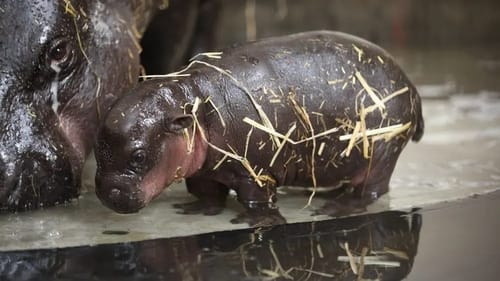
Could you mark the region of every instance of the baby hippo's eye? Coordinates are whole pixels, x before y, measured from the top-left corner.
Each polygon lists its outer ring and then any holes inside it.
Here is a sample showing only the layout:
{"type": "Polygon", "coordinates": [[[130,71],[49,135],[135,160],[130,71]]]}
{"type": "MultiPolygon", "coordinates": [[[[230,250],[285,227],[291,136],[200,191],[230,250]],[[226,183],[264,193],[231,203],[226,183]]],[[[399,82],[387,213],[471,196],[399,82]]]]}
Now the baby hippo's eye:
{"type": "Polygon", "coordinates": [[[130,164],[131,166],[136,168],[144,164],[144,163],[146,159],[146,152],[142,149],[138,149],[134,151],[131,153],[130,164]]]}

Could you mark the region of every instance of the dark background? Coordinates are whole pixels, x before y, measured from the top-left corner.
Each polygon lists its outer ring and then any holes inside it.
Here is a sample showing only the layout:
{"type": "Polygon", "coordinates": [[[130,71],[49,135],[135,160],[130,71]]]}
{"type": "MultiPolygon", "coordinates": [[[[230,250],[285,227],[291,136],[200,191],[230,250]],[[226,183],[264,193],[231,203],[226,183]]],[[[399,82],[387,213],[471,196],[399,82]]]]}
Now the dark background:
{"type": "MultiPolygon", "coordinates": [[[[484,0],[473,1],[463,0],[351,0],[347,1],[335,0],[221,0],[221,8],[217,41],[221,48],[237,42],[310,30],[328,29],[350,33],[362,37],[378,44],[392,53],[416,85],[448,85],[445,93],[431,93],[432,96],[446,96],[458,93],[472,94],[482,91],[500,91],[500,33],[500,1],[484,0]]],[[[421,95],[427,97],[427,93],[422,89],[421,95]]]]}

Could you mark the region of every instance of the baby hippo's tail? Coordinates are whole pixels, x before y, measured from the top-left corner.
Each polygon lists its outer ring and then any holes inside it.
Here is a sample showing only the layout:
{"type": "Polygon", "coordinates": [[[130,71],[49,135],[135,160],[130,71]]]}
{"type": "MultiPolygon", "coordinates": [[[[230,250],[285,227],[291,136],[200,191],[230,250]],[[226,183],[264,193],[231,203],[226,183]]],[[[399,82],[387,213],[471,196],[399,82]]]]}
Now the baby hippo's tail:
{"type": "Polygon", "coordinates": [[[424,133],[424,121],[422,111],[422,104],[420,96],[419,96],[417,92],[416,97],[416,102],[415,106],[417,106],[417,119],[416,130],[412,138],[413,141],[418,142],[422,137],[424,133]]]}

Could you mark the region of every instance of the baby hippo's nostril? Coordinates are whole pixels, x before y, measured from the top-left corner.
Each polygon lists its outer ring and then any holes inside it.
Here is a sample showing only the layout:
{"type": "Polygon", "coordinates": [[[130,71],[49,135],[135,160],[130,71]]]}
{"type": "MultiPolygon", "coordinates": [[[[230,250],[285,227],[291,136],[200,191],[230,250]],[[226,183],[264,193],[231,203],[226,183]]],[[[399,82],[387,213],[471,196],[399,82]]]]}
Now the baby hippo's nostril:
{"type": "Polygon", "coordinates": [[[121,191],[117,188],[112,188],[114,189],[111,189],[109,197],[112,201],[118,201],[120,196],[121,191]]]}

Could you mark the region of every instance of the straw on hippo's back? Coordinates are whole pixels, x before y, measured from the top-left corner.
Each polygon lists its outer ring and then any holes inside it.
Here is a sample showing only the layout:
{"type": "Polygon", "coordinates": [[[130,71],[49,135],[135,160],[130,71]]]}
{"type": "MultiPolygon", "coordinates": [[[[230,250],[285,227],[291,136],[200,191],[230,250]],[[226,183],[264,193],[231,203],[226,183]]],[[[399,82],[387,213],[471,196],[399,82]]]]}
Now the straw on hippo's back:
{"type": "Polygon", "coordinates": [[[406,76],[385,51],[366,41],[346,34],[326,31],[317,31],[267,39],[227,49],[221,53],[206,54],[207,58],[201,57],[174,77],[143,82],[116,104],[109,114],[99,134],[96,155],[98,166],[96,178],[96,191],[102,202],[118,212],[136,212],[176,179],[186,178],[187,190],[199,199],[195,202],[175,205],[185,213],[217,214],[223,209],[229,189],[234,189],[247,211],[232,222],[246,221],[252,224],[268,224],[285,222],[276,207],[276,187],[283,185],[330,187],[346,182],[338,195],[316,212],[331,215],[341,215],[365,210],[366,206],[387,191],[390,178],[400,152],[410,139],[418,140],[424,134],[419,94],[406,76]]]}

